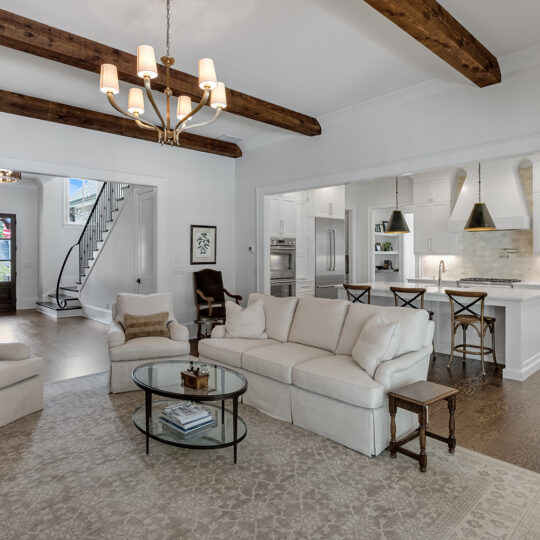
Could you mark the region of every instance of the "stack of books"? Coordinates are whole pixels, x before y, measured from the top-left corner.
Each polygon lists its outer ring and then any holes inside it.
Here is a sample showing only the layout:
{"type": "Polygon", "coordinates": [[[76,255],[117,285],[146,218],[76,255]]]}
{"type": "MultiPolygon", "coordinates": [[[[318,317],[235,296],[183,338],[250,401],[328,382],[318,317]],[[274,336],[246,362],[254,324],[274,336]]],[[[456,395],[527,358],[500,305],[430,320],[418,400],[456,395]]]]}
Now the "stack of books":
{"type": "Polygon", "coordinates": [[[196,431],[214,424],[215,421],[212,415],[205,409],[191,402],[182,402],[165,408],[162,411],[159,419],[163,426],[170,430],[183,435],[187,435],[196,431]]]}

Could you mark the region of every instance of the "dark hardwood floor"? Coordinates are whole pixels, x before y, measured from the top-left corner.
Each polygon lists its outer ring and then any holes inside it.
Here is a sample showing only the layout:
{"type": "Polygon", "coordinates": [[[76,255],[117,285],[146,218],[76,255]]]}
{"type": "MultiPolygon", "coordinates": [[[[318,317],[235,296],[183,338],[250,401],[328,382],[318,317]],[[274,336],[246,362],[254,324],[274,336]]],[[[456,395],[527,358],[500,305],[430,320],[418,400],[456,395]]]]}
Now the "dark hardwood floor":
{"type": "MultiPolygon", "coordinates": [[[[432,360],[428,376],[428,380],[457,388],[460,392],[457,397],[456,422],[456,436],[457,444],[486,455],[535,471],[540,473],[540,371],[523,382],[502,379],[502,369],[495,371],[493,364],[487,362],[486,367],[487,376],[483,381],[479,359],[467,358],[465,365],[459,357],[454,358],[451,369],[447,369],[448,355],[437,354],[437,358],[432,360]]],[[[429,423],[432,430],[442,434],[448,433],[448,412],[446,404],[440,403],[430,409],[429,423]]]]}
{"type": "Polygon", "coordinates": [[[43,357],[45,362],[44,379],[46,383],[107,371],[108,367],[108,352],[106,337],[109,326],[105,324],[82,317],[55,319],[33,310],[20,310],[15,313],[0,313],[0,342],[20,341],[26,343],[35,355],[43,357]]]}
{"type": "MultiPolygon", "coordinates": [[[[456,357],[450,370],[446,368],[448,357],[440,353],[431,363],[428,379],[460,390],[457,400],[456,423],[456,444],[540,473],[540,371],[523,383],[502,379],[501,370],[495,371],[492,364],[487,364],[487,378],[482,380],[479,359],[468,359],[465,365],[456,357]]],[[[107,325],[81,317],[56,320],[32,310],[23,310],[13,314],[0,314],[0,341],[23,341],[37,354],[45,358],[45,381],[50,382],[106,371],[108,367],[108,355],[106,341],[107,325]]],[[[448,413],[445,404],[438,404],[430,408],[429,426],[434,431],[445,434],[448,426],[448,413]]],[[[197,341],[191,340],[192,354],[197,355],[197,341]]]]}

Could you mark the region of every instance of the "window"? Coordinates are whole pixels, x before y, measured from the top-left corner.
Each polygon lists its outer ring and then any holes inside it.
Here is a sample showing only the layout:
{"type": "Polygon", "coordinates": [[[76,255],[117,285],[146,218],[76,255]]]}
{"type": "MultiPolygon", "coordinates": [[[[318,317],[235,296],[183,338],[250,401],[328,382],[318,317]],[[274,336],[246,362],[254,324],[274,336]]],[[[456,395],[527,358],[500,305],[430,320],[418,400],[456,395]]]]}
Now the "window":
{"type": "Polygon", "coordinates": [[[102,185],[102,182],[91,180],[86,180],[70,178],[66,179],[65,190],[65,225],[84,225],[93,207],[102,185]]]}

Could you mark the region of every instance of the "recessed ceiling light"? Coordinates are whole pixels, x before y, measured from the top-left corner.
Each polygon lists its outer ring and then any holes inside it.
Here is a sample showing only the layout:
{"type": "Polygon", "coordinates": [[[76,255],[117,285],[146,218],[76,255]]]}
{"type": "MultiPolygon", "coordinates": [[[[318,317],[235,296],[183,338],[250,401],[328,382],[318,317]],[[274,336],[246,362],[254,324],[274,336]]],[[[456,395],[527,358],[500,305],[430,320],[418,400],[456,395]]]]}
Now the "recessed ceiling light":
{"type": "Polygon", "coordinates": [[[5,169],[0,169],[0,183],[14,183],[21,179],[21,173],[5,169]]]}

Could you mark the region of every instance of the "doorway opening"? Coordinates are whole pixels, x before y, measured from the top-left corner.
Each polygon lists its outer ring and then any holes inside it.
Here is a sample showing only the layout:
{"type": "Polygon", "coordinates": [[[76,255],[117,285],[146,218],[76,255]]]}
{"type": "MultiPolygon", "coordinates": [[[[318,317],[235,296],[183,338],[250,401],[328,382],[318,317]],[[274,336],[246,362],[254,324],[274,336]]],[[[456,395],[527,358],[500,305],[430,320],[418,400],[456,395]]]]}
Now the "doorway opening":
{"type": "Polygon", "coordinates": [[[0,214],[0,311],[12,311],[16,310],[16,217],[14,214],[0,214]]]}

